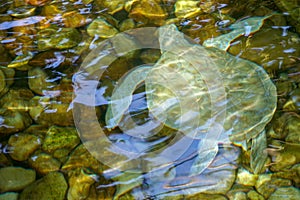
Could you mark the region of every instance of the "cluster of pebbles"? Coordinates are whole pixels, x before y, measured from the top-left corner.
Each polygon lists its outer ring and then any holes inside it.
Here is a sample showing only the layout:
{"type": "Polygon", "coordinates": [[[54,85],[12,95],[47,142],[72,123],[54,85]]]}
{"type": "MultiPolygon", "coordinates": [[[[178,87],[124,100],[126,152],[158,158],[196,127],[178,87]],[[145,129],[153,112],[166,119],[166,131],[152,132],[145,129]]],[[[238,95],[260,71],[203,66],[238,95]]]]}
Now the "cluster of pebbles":
{"type": "MultiPolygon", "coordinates": [[[[212,0],[208,1],[198,0],[64,0],[14,0],[10,1],[0,0],[0,134],[0,200],[55,199],[59,200],[98,199],[133,199],[141,193],[160,195],[160,187],[168,177],[165,173],[158,179],[147,179],[133,183],[121,184],[140,175],[128,173],[113,179],[106,179],[102,173],[109,168],[93,157],[81,143],[74,124],[71,106],[73,91],[72,76],[78,69],[84,57],[102,41],[124,31],[136,28],[150,26],[158,26],[175,23],[180,30],[200,44],[207,39],[229,32],[226,27],[245,16],[264,16],[276,12],[257,33],[246,37],[242,36],[232,42],[228,52],[259,64],[266,70],[277,87],[278,99],[278,106],[272,121],[266,128],[268,143],[267,149],[268,157],[267,163],[261,173],[255,175],[249,166],[250,150],[241,152],[239,156],[237,147],[224,147],[211,165],[197,180],[200,184],[196,188],[197,192],[170,192],[170,196],[162,196],[161,199],[190,199],[247,200],[277,200],[286,199],[295,200],[300,198],[300,42],[299,1],[280,0],[268,1],[256,0],[246,1],[212,0]],[[227,178],[221,182],[215,182],[215,176],[227,178]]],[[[148,63],[156,61],[161,55],[158,51],[146,49],[136,53],[134,58],[130,56],[119,57],[102,77],[110,77],[100,81],[108,86],[107,95],[111,94],[115,82],[132,67],[134,62],[148,63]]],[[[100,116],[103,108],[98,110],[100,116]]]]}

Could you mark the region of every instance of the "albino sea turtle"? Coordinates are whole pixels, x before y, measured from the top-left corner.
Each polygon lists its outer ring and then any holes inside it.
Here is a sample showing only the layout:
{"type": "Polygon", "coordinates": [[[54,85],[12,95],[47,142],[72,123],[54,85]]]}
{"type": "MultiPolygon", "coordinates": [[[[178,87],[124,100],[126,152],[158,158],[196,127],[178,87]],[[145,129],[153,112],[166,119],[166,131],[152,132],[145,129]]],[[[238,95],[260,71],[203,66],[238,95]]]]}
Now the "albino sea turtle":
{"type": "MultiPolygon", "coordinates": [[[[277,99],[276,88],[262,67],[250,61],[236,57],[226,52],[232,41],[239,36],[251,34],[259,29],[267,17],[254,17],[235,23],[230,27],[234,30],[217,38],[205,41],[203,45],[191,44],[179,30],[173,25],[166,25],[159,28],[159,40],[162,56],[154,66],[141,66],[126,74],[119,82],[112,95],[106,116],[106,123],[108,128],[113,128],[120,125],[122,118],[132,101],[132,94],[139,84],[144,82],[148,109],[153,118],[162,124],[181,131],[188,137],[201,140],[198,147],[198,155],[191,168],[191,175],[199,174],[211,163],[218,151],[218,142],[230,142],[240,145],[247,151],[246,143],[252,140],[252,161],[257,161],[256,153],[266,146],[264,128],[271,119],[276,109],[277,99]]],[[[261,167],[253,166],[255,172],[259,171],[261,167]]],[[[158,127],[155,121],[152,126],[158,127]]]]}

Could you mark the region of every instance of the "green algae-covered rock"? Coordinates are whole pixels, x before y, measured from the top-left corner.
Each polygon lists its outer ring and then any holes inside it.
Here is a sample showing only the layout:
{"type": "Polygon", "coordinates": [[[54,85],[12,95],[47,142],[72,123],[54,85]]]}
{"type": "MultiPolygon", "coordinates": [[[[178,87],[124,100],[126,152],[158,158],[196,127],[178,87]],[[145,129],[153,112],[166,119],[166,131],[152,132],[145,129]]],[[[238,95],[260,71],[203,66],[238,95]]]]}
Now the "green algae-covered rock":
{"type": "Polygon", "coordinates": [[[44,140],[42,147],[43,150],[50,153],[54,153],[55,151],[63,149],[67,149],[70,151],[79,144],[80,140],[77,133],[76,128],[70,127],[63,127],[53,126],[49,128],[49,129],[44,140]]]}
{"type": "Polygon", "coordinates": [[[104,167],[96,158],[91,155],[89,151],[83,146],[85,145],[79,145],[71,154],[66,162],[62,167],[62,170],[69,170],[79,168],[87,168],[91,169],[95,172],[100,174],[101,173],[103,172],[103,167],[104,167]]]}
{"type": "Polygon", "coordinates": [[[36,173],[34,170],[21,168],[22,167],[6,167],[0,169],[0,192],[15,191],[21,190],[27,186],[28,185],[34,182],[36,177],[36,173]]]}
{"type": "Polygon", "coordinates": [[[30,69],[32,67],[28,65],[29,60],[33,58],[33,54],[29,52],[26,52],[26,53],[16,56],[16,58],[7,66],[10,68],[15,68],[19,70],[26,71],[30,69]]]}
{"type": "Polygon", "coordinates": [[[8,135],[14,133],[19,132],[23,130],[29,126],[32,122],[32,121],[28,114],[23,112],[13,111],[6,109],[0,109],[0,138],[8,135]]]}
{"type": "Polygon", "coordinates": [[[254,186],[256,183],[257,178],[258,180],[258,175],[250,173],[250,172],[245,169],[241,168],[239,168],[237,175],[236,183],[237,182],[239,184],[249,186],[254,186]]]}
{"type": "Polygon", "coordinates": [[[300,196],[300,192],[299,188],[291,187],[279,187],[281,188],[277,188],[277,190],[273,193],[271,195],[268,200],[281,200],[285,199],[292,200],[299,200],[300,196]]]}
{"type": "MultiPolygon", "coordinates": [[[[69,104],[63,103],[59,102],[61,101],[56,101],[55,98],[50,98],[52,92],[48,90],[49,96],[45,96],[39,97],[41,96],[35,96],[31,101],[31,107],[32,107],[29,112],[30,115],[35,122],[42,125],[47,125],[70,126],[74,125],[72,110],[69,110],[69,104]]],[[[56,92],[58,91],[54,91],[54,93],[56,92]]]]}
{"type": "Polygon", "coordinates": [[[19,200],[40,200],[44,199],[51,200],[64,200],[68,186],[66,181],[62,173],[57,172],[53,172],[48,174],[42,178],[36,181],[24,189],[20,195],[19,200]]]}
{"type": "Polygon", "coordinates": [[[274,177],[272,177],[272,174],[261,174],[263,175],[259,175],[259,177],[256,183],[255,187],[258,192],[266,198],[270,198],[268,197],[279,187],[285,187],[293,185],[291,181],[287,179],[283,179],[274,177]]]}
{"type": "Polygon", "coordinates": [[[136,22],[141,23],[148,24],[161,25],[166,22],[165,21],[166,17],[167,19],[168,14],[165,9],[161,6],[160,1],[161,0],[138,0],[140,1],[135,0],[131,0],[127,2],[126,1],[125,8],[128,13],[129,11],[129,18],[133,18],[136,22]]]}
{"type": "Polygon", "coordinates": [[[97,178],[97,176],[92,174],[89,174],[82,169],[78,168],[78,169],[71,171],[68,173],[69,179],[68,178],[69,187],[67,197],[68,200],[75,200],[82,199],[86,199],[88,198],[90,194],[91,186],[93,185],[97,178]]]}
{"type": "Polygon", "coordinates": [[[38,48],[41,52],[42,51],[50,49],[66,49],[71,48],[77,45],[81,40],[81,35],[79,31],[77,29],[73,28],[59,28],[51,27],[42,30],[38,32],[37,36],[38,40],[38,48]]]}
{"type": "Polygon", "coordinates": [[[38,67],[34,68],[33,68],[28,71],[28,85],[31,90],[37,94],[42,95],[44,94],[43,91],[46,91],[52,88],[57,85],[53,81],[49,81],[49,77],[48,76],[44,70],[38,67]]]}
{"type": "Polygon", "coordinates": [[[18,197],[19,193],[12,192],[8,192],[6,193],[0,194],[0,200],[18,200],[18,197]]]}
{"type": "Polygon", "coordinates": [[[251,200],[264,200],[264,197],[254,190],[252,190],[247,193],[247,197],[251,200]]]}
{"type": "MultiPolygon", "coordinates": [[[[9,68],[1,66],[0,67],[0,97],[6,93],[8,91],[9,87],[13,82],[13,78],[15,73],[14,69],[9,68]]],[[[0,53],[1,55],[1,51],[0,53]]]]}
{"type": "Polygon", "coordinates": [[[260,65],[267,71],[272,72],[288,68],[298,61],[290,57],[299,57],[300,53],[300,49],[298,48],[300,43],[300,39],[298,35],[290,31],[283,32],[281,29],[265,28],[256,33],[251,37],[243,37],[239,38],[237,42],[229,48],[229,52],[234,55],[240,54],[239,55],[241,58],[248,59],[260,65]],[[269,36],[272,35],[272,37],[269,36]]]}
{"type": "Polygon", "coordinates": [[[103,38],[108,38],[112,37],[119,32],[118,31],[113,25],[112,25],[103,18],[97,18],[88,26],[87,31],[88,34],[93,37],[97,35],[98,37],[103,38]]]}
{"type": "Polygon", "coordinates": [[[41,138],[38,137],[34,135],[28,134],[19,133],[19,134],[12,135],[9,139],[8,144],[14,150],[9,154],[12,159],[19,161],[23,161],[27,160],[32,153],[41,146],[41,138]]]}
{"type": "Polygon", "coordinates": [[[37,151],[30,157],[28,161],[29,165],[33,168],[40,174],[46,174],[50,172],[57,171],[59,170],[61,165],[60,161],[56,159],[51,155],[44,153],[40,151],[37,151]]]}

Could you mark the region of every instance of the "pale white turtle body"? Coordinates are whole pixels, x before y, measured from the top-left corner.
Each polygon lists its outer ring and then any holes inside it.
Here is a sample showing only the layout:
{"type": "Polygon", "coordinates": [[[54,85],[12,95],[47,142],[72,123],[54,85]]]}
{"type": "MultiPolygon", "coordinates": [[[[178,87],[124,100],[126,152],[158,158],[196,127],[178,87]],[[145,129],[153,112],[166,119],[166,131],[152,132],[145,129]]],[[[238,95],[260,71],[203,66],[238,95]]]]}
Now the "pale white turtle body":
{"type": "MultiPolygon", "coordinates": [[[[159,39],[162,55],[158,62],[153,66],[139,70],[146,74],[137,76],[130,72],[124,80],[128,81],[138,77],[137,84],[145,81],[148,108],[150,113],[159,121],[172,128],[182,131],[186,136],[201,140],[198,149],[198,155],[191,169],[191,175],[200,174],[212,162],[218,151],[218,142],[231,142],[239,144],[245,148],[244,144],[252,139],[259,138],[255,146],[262,140],[258,135],[263,135],[264,128],[271,119],[276,108],[277,100],[276,88],[263,68],[253,62],[236,57],[224,51],[233,39],[241,35],[241,30],[221,36],[221,40],[208,41],[204,44],[217,48],[220,43],[220,49],[206,47],[189,43],[184,37],[183,33],[179,32],[175,25],[167,25],[159,28],[159,39]]],[[[121,81],[112,96],[112,102],[109,107],[106,116],[106,122],[109,128],[113,128],[118,125],[122,117],[123,110],[128,109],[130,102],[126,96],[132,95],[135,87],[125,91],[123,95],[117,94],[117,89],[129,84],[121,81]],[[126,103],[116,105],[114,102],[120,101],[125,96],[126,103]]],[[[257,24],[258,28],[254,26],[253,31],[257,31],[265,18],[248,19],[252,23],[257,24]]]]}

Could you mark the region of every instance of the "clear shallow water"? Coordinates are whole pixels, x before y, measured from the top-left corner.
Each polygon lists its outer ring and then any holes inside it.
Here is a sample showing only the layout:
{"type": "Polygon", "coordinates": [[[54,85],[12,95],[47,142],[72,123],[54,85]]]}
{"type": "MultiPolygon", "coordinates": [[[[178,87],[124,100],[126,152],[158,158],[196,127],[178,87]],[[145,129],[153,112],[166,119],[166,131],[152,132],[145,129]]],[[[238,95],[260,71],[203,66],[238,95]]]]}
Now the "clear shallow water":
{"type": "MultiPolygon", "coordinates": [[[[224,199],[276,199],[288,194],[291,200],[299,195],[299,128],[299,17],[295,14],[300,7],[297,1],[288,4],[283,1],[255,1],[247,3],[238,1],[234,3],[213,1],[209,3],[203,2],[196,5],[164,1],[157,4],[154,0],[151,11],[152,15],[148,15],[147,2],[141,7],[138,2],[124,8],[121,0],[118,5],[97,1],[54,1],[28,1],[28,5],[22,1],[2,2],[1,41],[1,79],[0,98],[1,112],[0,117],[1,149],[1,167],[6,170],[8,166],[21,166],[27,169],[33,169],[37,176],[24,186],[16,188],[1,188],[1,192],[17,192],[24,199],[35,190],[45,190],[34,185],[34,180],[41,180],[52,187],[61,187],[60,193],[54,193],[48,198],[65,199],[111,199],[115,198],[140,199],[164,199],[168,198],[205,199],[217,198],[224,199]],[[151,132],[149,127],[126,135],[118,127],[112,130],[106,129],[105,117],[109,100],[120,78],[133,68],[143,64],[154,63],[160,58],[160,51],[145,49],[133,52],[118,58],[110,58],[114,61],[104,72],[99,82],[92,81],[88,84],[78,84],[74,75],[92,50],[107,38],[111,38],[120,31],[147,26],[161,26],[167,23],[175,23],[180,30],[200,44],[207,39],[230,32],[229,25],[245,17],[256,16],[266,16],[276,11],[276,15],[267,20],[257,33],[240,37],[232,42],[228,52],[261,65],[268,73],[277,88],[278,98],[278,106],[272,121],[266,126],[267,144],[264,152],[268,152],[268,158],[259,174],[253,174],[250,165],[250,149],[243,151],[239,147],[220,144],[217,156],[205,171],[198,175],[190,176],[190,169],[196,158],[199,141],[187,138],[182,141],[183,133],[169,127],[159,125],[151,132]],[[73,88],[80,87],[81,98],[75,110],[72,107],[73,88]],[[63,179],[56,184],[44,178],[55,171],[63,174],[63,179]],[[96,101],[87,101],[91,94],[85,92],[97,88],[96,101]],[[166,147],[171,147],[168,154],[179,158],[169,161],[163,153],[166,147]],[[107,163],[97,161],[99,154],[107,163]],[[75,130],[73,115],[79,132],[75,130]],[[99,138],[99,127],[104,131],[99,138]],[[62,187],[61,183],[68,183],[68,187],[62,187]],[[140,137],[139,133],[151,137],[140,137]],[[111,143],[103,139],[106,135],[111,143]],[[86,151],[79,139],[85,143],[86,151]],[[110,169],[106,164],[116,166],[110,169]],[[138,153],[141,159],[135,159],[138,153]],[[273,185],[272,190],[267,185],[273,185]]],[[[142,86],[135,91],[132,102],[120,125],[123,129],[130,130],[135,122],[141,125],[154,118],[149,115],[145,90],[142,86]]],[[[116,46],[135,45],[124,39],[115,43],[112,49],[117,50],[116,46]]],[[[46,193],[31,197],[35,199],[47,198],[46,193]]],[[[146,44],[150,36],[141,35],[146,44]]],[[[29,180],[28,175],[21,174],[29,180]]],[[[12,179],[17,182],[17,178],[12,179]]]]}

